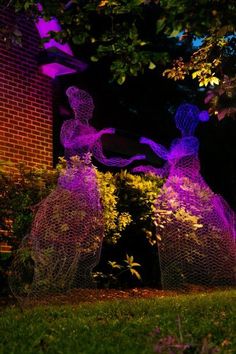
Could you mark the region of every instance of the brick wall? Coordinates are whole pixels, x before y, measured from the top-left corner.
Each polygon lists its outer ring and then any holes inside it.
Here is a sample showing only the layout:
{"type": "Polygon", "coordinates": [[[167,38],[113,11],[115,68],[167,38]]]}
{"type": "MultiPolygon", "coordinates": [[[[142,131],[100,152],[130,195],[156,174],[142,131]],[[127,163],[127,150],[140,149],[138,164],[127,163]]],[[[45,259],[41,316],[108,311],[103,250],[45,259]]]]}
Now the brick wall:
{"type": "Polygon", "coordinates": [[[12,12],[4,10],[0,9],[0,24],[17,25],[22,34],[22,47],[14,45],[7,49],[6,44],[0,41],[0,160],[10,160],[14,162],[24,161],[29,166],[34,166],[38,167],[44,165],[52,168],[52,81],[41,74],[38,66],[37,57],[40,50],[40,40],[33,22],[22,15],[16,17],[12,12]]]}
{"type": "MultiPolygon", "coordinates": [[[[22,161],[28,166],[32,167],[34,166],[39,167],[45,165],[50,168],[52,165],[52,118],[53,114],[52,109],[52,80],[41,74],[38,66],[37,57],[40,50],[40,40],[33,22],[22,15],[16,17],[12,12],[4,10],[0,6],[0,24],[12,26],[17,25],[22,34],[22,47],[12,45],[9,49],[4,42],[0,40],[0,160],[10,160],[15,163],[22,161]]],[[[10,252],[10,247],[4,243],[0,243],[0,254],[10,252]]],[[[5,233],[1,229],[0,233],[5,233]]]]}

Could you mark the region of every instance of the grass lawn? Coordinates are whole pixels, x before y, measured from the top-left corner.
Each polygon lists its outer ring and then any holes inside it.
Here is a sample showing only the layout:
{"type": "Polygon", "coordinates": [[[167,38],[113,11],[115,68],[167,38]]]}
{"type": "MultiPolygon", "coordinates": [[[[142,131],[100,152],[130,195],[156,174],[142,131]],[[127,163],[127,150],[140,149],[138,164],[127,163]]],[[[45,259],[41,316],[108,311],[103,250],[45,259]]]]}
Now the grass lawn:
{"type": "Polygon", "coordinates": [[[153,349],[156,343],[160,353],[215,353],[210,347],[219,347],[219,353],[236,353],[236,290],[226,290],[209,293],[203,293],[151,299],[129,299],[90,303],[85,303],[75,306],[70,305],[37,307],[20,312],[18,308],[8,308],[0,312],[0,353],[9,354],[48,353],[75,354],[79,353],[94,354],[153,353],[153,349]],[[183,351],[169,351],[163,349],[166,343],[175,339],[166,336],[176,337],[179,342],[191,344],[190,348],[183,351]],[[157,334],[149,334],[156,329],[157,334]]]}

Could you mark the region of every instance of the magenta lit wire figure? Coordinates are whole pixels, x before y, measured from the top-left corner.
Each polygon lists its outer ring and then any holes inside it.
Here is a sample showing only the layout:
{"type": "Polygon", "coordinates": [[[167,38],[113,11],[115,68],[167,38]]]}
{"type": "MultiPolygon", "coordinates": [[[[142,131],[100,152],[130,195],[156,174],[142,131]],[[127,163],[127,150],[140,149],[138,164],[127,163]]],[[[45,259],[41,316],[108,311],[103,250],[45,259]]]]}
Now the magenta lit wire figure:
{"type": "Polygon", "coordinates": [[[175,116],[175,122],[177,127],[181,132],[182,137],[173,141],[169,150],[147,138],[141,138],[140,142],[147,145],[160,157],[165,161],[164,168],[155,168],[151,166],[139,166],[133,169],[134,172],[152,173],[167,178],[162,190],[156,201],[156,213],[157,235],[163,289],[173,289],[194,284],[206,286],[231,285],[236,285],[236,273],[235,214],[222,197],[214,193],[204,180],[200,173],[200,164],[198,156],[199,142],[194,133],[199,121],[207,121],[208,113],[204,111],[200,112],[196,106],[188,104],[183,104],[178,109],[175,116]]]}
{"type": "Polygon", "coordinates": [[[102,135],[107,134],[115,134],[115,128],[108,128],[97,131],[90,123],[93,113],[94,105],[91,96],[86,92],[73,86],[67,89],[66,93],[74,113],[74,119],[71,119],[64,122],[61,131],[61,142],[65,149],[66,160],[75,155],[79,155],[90,152],[95,159],[106,166],[125,167],[137,160],[145,159],[145,155],[136,155],[128,159],[125,159],[117,157],[108,158],[104,155],[101,140],[102,135]]]}
{"type": "Polygon", "coordinates": [[[92,271],[99,261],[104,231],[103,213],[95,168],[91,161],[91,156],[107,166],[125,167],[134,161],[142,159],[144,155],[137,155],[128,159],[123,159],[118,157],[108,158],[104,155],[101,140],[102,135],[116,133],[112,127],[98,131],[88,123],[92,117],[94,106],[91,96],[84,91],[72,86],[68,88],[66,92],[75,117],[64,122],[61,129],[61,142],[65,149],[65,155],[67,162],[67,168],[61,172],[56,189],[49,194],[39,205],[32,224],[31,233],[23,240],[21,251],[30,250],[34,271],[31,283],[24,281],[22,262],[20,257],[16,257],[13,263],[9,281],[13,294],[21,301],[37,299],[43,295],[63,292],[75,287],[93,287],[92,271]]]}

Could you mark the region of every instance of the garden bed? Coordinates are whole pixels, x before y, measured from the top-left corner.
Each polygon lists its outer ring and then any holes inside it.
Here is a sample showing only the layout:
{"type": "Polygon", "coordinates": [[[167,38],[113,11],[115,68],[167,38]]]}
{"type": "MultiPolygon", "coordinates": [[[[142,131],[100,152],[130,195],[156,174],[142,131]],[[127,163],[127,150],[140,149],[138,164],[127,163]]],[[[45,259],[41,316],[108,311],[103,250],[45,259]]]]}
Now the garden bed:
{"type": "MultiPolygon", "coordinates": [[[[73,305],[77,305],[81,303],[88,302],[106,301],[136,298],[151,298],[158,297],[173,296],[177,294],[176,292],[166,291],[161,290],[157,289],[147,288],[133,288],[124,290],[116,289],[76,289],[66,293],[67,294],[58,294],[45,297],[37,300],[37,304],[44,305],[52,304],[53,305],[64,305],[68,304],[73,305]]],[[[17,301],[14,297],[10,296],[11,297],[0,297],[0,307],[5,307],[9,305],[17,305],[17,301]]]]}
{"type": "MultiPolygon", "coordinates": [[[[168,291],[152,288],[144,288],[118,289],[75,289],[70,291],[65,294],[56,294],[49,296],[45,297],[45,296],[31,303],[38,305],[77,305],[81,303],[88,303],[100,301],[121,300],[126,299],[157,298],[161,298],[173,296],[177,296],[184,293],[186,294],[203,293],[209,293],[217,291],[224,290],[224,288],[208,288],[197,286],[190,286],[183,291],[168,291]]],[[[0,308],[13,305],[14,306],[18,304],[16,299],[11,295],[8,297],[0,297],[0,308]]]]}

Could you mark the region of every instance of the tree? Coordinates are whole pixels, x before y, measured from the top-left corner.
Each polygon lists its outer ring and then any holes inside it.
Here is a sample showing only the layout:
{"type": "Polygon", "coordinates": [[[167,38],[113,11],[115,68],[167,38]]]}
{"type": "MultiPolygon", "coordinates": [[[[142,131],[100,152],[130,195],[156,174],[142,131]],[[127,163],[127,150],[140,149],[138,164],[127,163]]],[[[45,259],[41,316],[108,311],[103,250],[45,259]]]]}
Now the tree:
{"type": "Polygon", "coordinates": [[[99,61],[105,61],[111,72],[113,79],[122,84],[131,76],[137,76],[149,69],[162,71],[167,78],[178,80],[184,80],[189,76],[194,80],[198,80],[198,84],[206,93],[205,103],[210,104],[210,112],[218,114],[219,119],[235,114],[236,109],[233,105],[236,91],[235,66],[235,41],[236,5],[234,0],[200,0],[196,1],[182,0],[75,0],[68,1],[48,0],[42,0],[43,12],[39,13],[36,5],[38,0],[7,0],[5,6],[14,6],[16,11],[25,11],[36,17],[40,15],[46,18],[56,16],[64,28],[61,34],[51,33],[52,37],[62,41],[69,41],[84,54],[85,58],[94,62],[99,61]],[[193,40],[201,38],[202,43],[198,47],[194,47],[193,40]],[[221,102],[226,101],[226,108],[221,102]]]}

